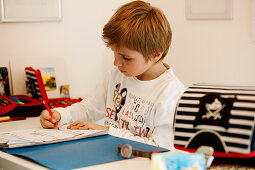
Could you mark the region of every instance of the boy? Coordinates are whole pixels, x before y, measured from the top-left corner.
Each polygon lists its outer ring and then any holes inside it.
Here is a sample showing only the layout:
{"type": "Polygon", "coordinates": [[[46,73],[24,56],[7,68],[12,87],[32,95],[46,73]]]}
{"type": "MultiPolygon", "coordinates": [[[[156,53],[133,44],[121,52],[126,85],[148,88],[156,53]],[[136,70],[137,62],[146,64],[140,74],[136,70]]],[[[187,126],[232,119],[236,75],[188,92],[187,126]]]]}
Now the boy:
{"type": "Polygon", "coordinates": [[[104,80],[99,84],[93,94],[86,99],[67,108],[55,108],[52,119],[47,111],[43,111],[40,117],[41,125],[45,128],[54,128],[54,122],[59,121],[59,124],[73,123],[68,126],[69,129],[98,129],[107,130],[110,135],[116,136],[166,148],[173,149],[173,121],[176,104],[185,89],[183,85],[174,74],[172,69],[162,61],[168,51],[171,41],[172,33],[168,22],[164,14],[158,9],[143,1],[134,1],[124,5],[118,9],[103,29],[103,38],[107,46],[111,48],[114,53],[114,62],[115,68],[105,76],[104,80]],[[91,122],[102,118],[105,117],[105,127],[91,122]]]}

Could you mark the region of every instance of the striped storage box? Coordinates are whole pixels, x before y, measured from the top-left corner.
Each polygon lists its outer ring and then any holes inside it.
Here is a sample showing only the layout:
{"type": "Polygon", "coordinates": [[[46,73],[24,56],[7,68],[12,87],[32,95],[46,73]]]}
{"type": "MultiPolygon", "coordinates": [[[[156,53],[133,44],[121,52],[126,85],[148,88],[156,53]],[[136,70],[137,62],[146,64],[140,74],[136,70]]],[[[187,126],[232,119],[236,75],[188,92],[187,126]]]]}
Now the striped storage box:
{"type": "Polygon", "coordinates": [[[174,143],[176,148],[181,150],[194,151],[200,146],[205,145],[214,147],[214,156],[219,157],[250,158],[255,157],[255,137],[254,133],[255,119],[255,87],[247,87],[227,86],[204,84],[195,84],[188,88],[180,99],[176,109],[176,112],[174,124],[174,143]]]}

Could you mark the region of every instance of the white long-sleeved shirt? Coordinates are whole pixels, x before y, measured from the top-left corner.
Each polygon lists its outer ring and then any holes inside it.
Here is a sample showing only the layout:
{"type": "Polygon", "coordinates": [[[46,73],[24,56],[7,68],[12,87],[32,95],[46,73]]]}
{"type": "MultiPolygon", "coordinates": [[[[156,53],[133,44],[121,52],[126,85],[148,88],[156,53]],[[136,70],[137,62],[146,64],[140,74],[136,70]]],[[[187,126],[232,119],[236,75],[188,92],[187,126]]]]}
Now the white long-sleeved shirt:
{"type": "Polygon", "coordinates": [[[172,68],[166,71],[154,80],[146,81],[141,81],[134,77],[126,77],[115,68],[106,75],[104,79],[96,88],[89,97],[81,101],[81,102],[65,108],[55,108],[55,110],[59,111],[61,115],[61,120],[58,124],[63,124],[72,123],[78,120],[91,121],[99,120],[105,117],[105,125],[109,125],[109,134],[115,136],[166,148],[170,149],[174,149],[173,144],[173,123],[175,110],[178,100],[185,90],[184,86],[175,75],[172,68]]]}

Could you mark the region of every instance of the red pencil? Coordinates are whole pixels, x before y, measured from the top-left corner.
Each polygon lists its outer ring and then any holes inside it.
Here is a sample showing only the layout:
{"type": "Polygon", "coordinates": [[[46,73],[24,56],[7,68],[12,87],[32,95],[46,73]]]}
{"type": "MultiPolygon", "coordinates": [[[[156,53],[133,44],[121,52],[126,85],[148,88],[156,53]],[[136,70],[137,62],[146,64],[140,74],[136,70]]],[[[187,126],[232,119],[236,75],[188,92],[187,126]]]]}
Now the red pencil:
{"type": "MultiPolygon", "coordinates": [[[[53,116],[53,113],[50,108],[46,100],[43,100],[43,102],[45,106],[51,117],[53,116]]],[[[57,128],[59,130],[58,122],[55,122],[54,124],[57,128]]]]}

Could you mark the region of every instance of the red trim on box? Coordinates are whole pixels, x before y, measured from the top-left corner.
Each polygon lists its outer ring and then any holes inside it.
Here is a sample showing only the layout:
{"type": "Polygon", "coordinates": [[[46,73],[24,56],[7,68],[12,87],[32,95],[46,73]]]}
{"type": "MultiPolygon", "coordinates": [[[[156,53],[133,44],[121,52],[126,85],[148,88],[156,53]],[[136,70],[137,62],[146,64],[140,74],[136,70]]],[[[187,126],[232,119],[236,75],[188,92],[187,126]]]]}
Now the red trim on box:
{"type": "Polygon", "coordinates": [[[14,109],[17,105],[17,103],[9,99],[9,98],[2,95],[1,96],[0,94],[1,98],[3,98],[9,102],[7,106],[5,107],[0,106],[0,115],[2,115],[9,112],[10,111],[14,109]]]}
{"type": "MultiPolygon", "coordinates": [[[[233,158],[242,158],[244,159],[255,157],[255,151],[253,151],[248,154],[235,153],[231,153],[215,152],[214,151],[213,156],[218,157],[233,158]]],[[[193,153],[196,152],[196,149],[185,148],[180,146],[174,145],[175,148],[181,150],[193,153]]]]}
{"type": "Polygon", "coordinates": [[[66,107],[78,102],[82,101],[78,99],[62,98],[51,98],[50,100],[49,98],[49,103],[51,106],[58,107],[66,107]],[[65,102],[65,104],[62,103],[65,102]]]}
{"type": "Polygon", "coordinates": [[[19,99],[24,103],[26,104],[19,104],[17,105],[24,106],[29,106],[42,105],[43,104],[42,101],[28,96],[22,95],[15,95],[13,96],[19,99]]]}

